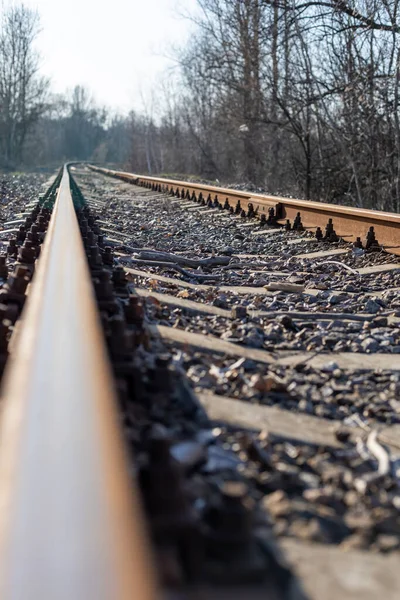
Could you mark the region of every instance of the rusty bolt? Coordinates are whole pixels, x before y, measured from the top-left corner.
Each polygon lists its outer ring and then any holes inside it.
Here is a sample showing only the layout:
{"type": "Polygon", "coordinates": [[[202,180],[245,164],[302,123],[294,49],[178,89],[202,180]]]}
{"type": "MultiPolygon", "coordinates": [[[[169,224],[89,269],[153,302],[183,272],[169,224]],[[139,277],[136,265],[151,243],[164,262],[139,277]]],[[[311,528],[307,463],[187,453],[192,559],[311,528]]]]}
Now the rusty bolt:
{"type": "Polygon", "coordinates": [[[17,236],[17,241],[20,242],[24,242],[26,235],[26,230],[24,226],[22,224],[19,228],[19,230],[17,236]]]}
{"type": "Polygon", "coordinates": [[[114,358],[118,358],[125,357],[131,353],[133,349],[133,342],[131,333],[127,330],[124,318],[118,315],[116,315],[109,318],[108,323],[110,331],[110,336],[109,340],[110,350],[114,358]]]}
{"type": "Polygon", "coordinates": [[[330,234],[329,237],[329,242],[334,243],[339,241],[339,239],[338,235],[337,235],[335,230],[333,229],[330,234]]]}
{"type": "Polygon", "coordinates": [[[371,226],[367,234],[365,246],[367,250],[368,249],[375,247],[379,247],[379,244],[375,236],[374,228],[375,227],[371,226]]]}
{"type": "Polygon", "coordinates": [[[26,245],[24,245],[20,247],[18,255],[18,259],[20,262],[32,265],[35,262],[36,258],[36,253],[35,249],[26,245]]]}
{"type": "Polygon", "coordinates": [[[38,231],[43,233],[46,230],[48,222],[44,216],[40,215],[37,219],[37,223],[38,231]]]}
{"type": "Polygon", "coordinates": [[[325,239],[329,240],[331,234],[334,230],[333,225],[333,221],[331,217],[330,219],[329,217],[328,222],[325,228],[325,239]]]}
{"type": "Polygon", "coordinates": [[[17,256],[18,248],[16,245],[16,240],[15,238],[11,238],[9,241],[7,248],[7,254],[10,256],[15,257],[17,256]]]}
{"type": "Polygon", "coordinates": [[[114,291],[113,286],[111,280],[111,273],[106,270],[102,270],[96,277],[93,281],[97,299],[101,301],[106,300],[113,300],[114,291]]]}
{"type": "Polygon", "coordinates": [[[8,274],[8,269],[6,263],[6,256],[4,255],[0,255],[0,278],[5,279],[7,278],[8,274]]]}
{"type": "Polygon", "coordinates": [[[11,274],[8,279],[6,285],[3,289],[7,292],[7,290],[14,294],[20,295],[24,295],[28,284],[30,279],[26,275],[21,277],[15,274],[11,274]]]}
{"type": "Polygon", "coordinates": [[[89,254],[88,258],[90,267],[92,268],[96,268],[100,267],[103,263],[101,255],[98,246],[90,246],[89,250],[89,254]]]}
{"type": "Polygon", "coordinates": [[[267,224],[270,226],[276,226],[277,224],[277,218],[275,213],[275,209],[272,207],[271,206],[268,210],[268,215],[267,224]]]}
{"type": "Polygon", "coordinates": [[[128,282],[126,278],[125,272],[122,266],[118,266],[114,269],[113,270],[112,277],[114,285],[117,286],[122,287],[120,286],[125,286],[128,282]]]}
{"type": "Polygon", "coordinates": [[[255,216],[254,205],[251,203],[249,203],[248,206],[247,217],[249,218],[253,218],[255,216]]]}
{"type": "Polygon", "coordinates": [[[110,246],[106,246],[108,247],[105,247],[102,254],[103,262],[104,264],[108,266],[112,266],[113,264],[114,258],[113,254],[112,249],[110,246]]]}
{"type": "Polygon", "coordinates": [[[304,227],[301,220],[301,216],[300,212],[298,212],[294,220],[293,225],[293,230],[298,231],[303,231],[304,229],[304,227]]]}
{"type": "Polygon", "coordinates": [[[130,296],[128,302],[124,304],[124,313],[128,324],[139,326],[143,325],[144,313],[144,309],[143,304],[138,297],[134,296],[130,296]]]}

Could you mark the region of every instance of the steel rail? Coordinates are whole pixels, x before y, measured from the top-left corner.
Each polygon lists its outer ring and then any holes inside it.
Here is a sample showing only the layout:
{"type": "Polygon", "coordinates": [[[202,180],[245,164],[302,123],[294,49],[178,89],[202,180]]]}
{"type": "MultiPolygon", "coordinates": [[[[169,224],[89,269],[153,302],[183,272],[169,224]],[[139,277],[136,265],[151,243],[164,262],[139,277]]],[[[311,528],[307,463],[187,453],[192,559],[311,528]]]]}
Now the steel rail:
{"type": "Polygon", "coordinates": [[[164,187],[165,191],[173,190],[180,193],[199,194],[217,196],[223,204],[226,198],[234,208],[239,199],[242,208],[246,211],[251,203],[258,216],[267,215],[269,208],[274,208],[278,217],[279,222],[284,223],[286,219],[294,220],[299,211],[305,229],[316,230],[318,226],[324,231],[329,219],[333,219],[333,226],[338,236],[342,237],[349,242],[355,241],[358,236],[364,242],[370,226],[373,226],[376,238],[379,244],[392,253],[400,256],[400,215],[395,213],[355,208],[319,202],[252,193],[202,184],[147,176],[101,168],[93,165],[88,165],[91,169],[138,185],[147,184],[164,187]]]}
{"type": "Polygon", "coordinates": [[[0,600],[153,600],[156,595],[150,556],[138,497],[130,484],[123,446],[119,431],[114,389],[83,246],[70,191],[68,169],[64,167],[63,176],[41,255],[31,287],[22,325],[7,368],[1,394],[2,411],[0,427],[0,600]]]}

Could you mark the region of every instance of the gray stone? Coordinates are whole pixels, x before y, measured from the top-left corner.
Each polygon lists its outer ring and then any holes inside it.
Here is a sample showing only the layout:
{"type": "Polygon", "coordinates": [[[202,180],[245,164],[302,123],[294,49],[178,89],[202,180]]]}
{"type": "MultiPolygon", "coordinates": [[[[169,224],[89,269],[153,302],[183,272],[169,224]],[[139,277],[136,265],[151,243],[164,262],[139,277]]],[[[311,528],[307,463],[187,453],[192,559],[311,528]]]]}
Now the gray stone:
{"type": "Polygon", "coordinates": [[[374,338],[368,337],[361,342],[361,344],[363,351],[371,353],[377,352],[379,349],[379,344],[374,338]]]}
{"type": "Polygon", "coordinates": [[[371,298],[366,302],[365,307],[365,311],[368,313],[374,314],[378,312],[381,308],[380,304],[379,304],[374,300],[371,298]]]}

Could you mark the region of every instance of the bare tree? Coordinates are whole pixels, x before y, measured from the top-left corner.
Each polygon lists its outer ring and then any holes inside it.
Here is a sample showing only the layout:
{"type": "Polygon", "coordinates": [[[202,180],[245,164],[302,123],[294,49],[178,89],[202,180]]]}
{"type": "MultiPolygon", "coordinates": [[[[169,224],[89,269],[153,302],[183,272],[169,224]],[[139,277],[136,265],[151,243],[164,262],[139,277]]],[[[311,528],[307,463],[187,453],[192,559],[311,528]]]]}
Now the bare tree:
{"type": "Polygon", "coordinates": [[[39,19],[36,13],[22,5],[8,8],[4,13],[0,31],[0,161],[7,167],[14,166],[21,161],[23,145],[28,131],[37,120],[45,108],[45,103],[48,81],[38,74],[39,62],[38,55],[34,48],[34,43],[39,31],[39,19]]]}

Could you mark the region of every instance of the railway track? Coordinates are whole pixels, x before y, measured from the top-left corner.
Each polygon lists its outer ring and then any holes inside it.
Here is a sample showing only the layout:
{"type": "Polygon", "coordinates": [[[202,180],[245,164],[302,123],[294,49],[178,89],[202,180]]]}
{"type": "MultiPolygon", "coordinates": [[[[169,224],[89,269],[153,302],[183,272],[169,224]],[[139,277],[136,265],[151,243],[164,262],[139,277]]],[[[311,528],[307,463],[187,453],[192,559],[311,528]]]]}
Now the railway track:
{"type": "Polygon", "coordinates": [[[198,598],[349,599],[396,598],[400,581],[397,566],[400,546],[400,399],[400,307],[399,216],[255,195],[207,186],[151,178],[84,166],[64,167],[45,195],[3,227],[4,252],[0,309],[3,315],[1,345],[3,366],[0,471],[0,597],[6,599],[85,598],[198,598]]]}

